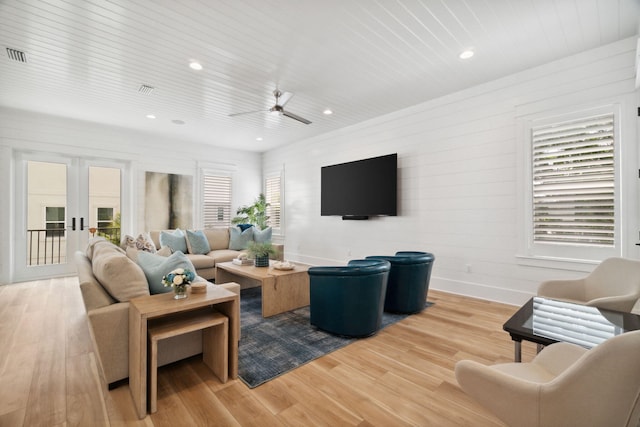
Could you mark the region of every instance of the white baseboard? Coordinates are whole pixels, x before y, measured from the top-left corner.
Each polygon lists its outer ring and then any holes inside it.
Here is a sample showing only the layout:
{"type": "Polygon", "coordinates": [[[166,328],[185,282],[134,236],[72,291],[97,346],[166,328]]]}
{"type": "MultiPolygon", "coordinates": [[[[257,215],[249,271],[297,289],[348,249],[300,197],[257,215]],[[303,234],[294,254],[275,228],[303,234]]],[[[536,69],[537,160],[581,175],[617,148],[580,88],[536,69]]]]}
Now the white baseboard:
{"type": "Polygon", "coordinates": [[[430,289],[446,292],[487,300],[518,306],[522,305],[535,295],[527,292],[495,287],[477,283],[470,282],[456,281],[432,276],[430,280],[430,289]]]}

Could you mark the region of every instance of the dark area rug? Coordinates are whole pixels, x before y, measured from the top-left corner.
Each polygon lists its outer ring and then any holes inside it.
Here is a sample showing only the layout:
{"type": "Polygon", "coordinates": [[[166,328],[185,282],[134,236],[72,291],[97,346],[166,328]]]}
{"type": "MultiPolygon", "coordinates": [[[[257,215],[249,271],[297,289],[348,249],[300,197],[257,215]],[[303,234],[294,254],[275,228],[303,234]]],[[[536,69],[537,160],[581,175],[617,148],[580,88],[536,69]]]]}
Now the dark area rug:
{"type": "MultiPolygon", "coordinates": [[[[320,330],[310,325],[309,306],[267,318],[261,318],[261,288],[250,288],[241,291],[241,339],[239,345],[239,377],[252,389],[278,376],[315,359],[345,346],[358,339],[336,336],[320,330]]],[[[405,318],[407,314],[396,314],[384,313],[382,324],[383,328],[405,318]]]]}

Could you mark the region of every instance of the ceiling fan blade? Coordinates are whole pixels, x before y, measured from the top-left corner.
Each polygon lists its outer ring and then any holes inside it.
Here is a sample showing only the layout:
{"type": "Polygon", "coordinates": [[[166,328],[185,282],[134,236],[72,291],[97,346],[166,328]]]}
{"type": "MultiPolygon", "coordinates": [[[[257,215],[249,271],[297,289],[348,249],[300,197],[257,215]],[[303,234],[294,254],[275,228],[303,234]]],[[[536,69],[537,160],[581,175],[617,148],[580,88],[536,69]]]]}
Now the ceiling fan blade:
{"type": "Polygon", "coordinates": [[[290,101],[294,94],[289,92],[281,92],[278,98],[278,105],[282,106],[283,108],[286,104],[286,103],[290,101]]]}
{"type": "Polygon", "coordinates": [[[308,120],[290,112],[283,110],[282,112],[282,116],[283,115],[308,125],[309,124],[313,123],[312,122],[308,120]]]}
{"type": "Polygon", "coordinates": [[[250,114],[252,114],[260,112],[265,112],[269,110],[260,109],[262,110],[258,110],[243,112],[230,114],[227,116],[231,117],[243,115],[250,114]]]}

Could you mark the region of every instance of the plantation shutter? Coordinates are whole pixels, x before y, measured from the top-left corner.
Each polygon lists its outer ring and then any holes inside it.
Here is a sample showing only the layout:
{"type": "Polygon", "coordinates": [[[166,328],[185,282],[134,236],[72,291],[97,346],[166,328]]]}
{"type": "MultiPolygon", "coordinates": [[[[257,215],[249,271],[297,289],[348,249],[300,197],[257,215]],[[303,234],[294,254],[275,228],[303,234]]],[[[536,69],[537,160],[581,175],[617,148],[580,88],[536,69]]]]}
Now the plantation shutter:
{"type": "Polygon", "coordinates": [[[585,245],[614,246],[615,216],[614,190],[615,176],[614,149],[614,114],[606,114],[532,129],[533,231],[534,242],[543,243],[559,243],[585,245]]]}
{"type": "Polygon", "coordinates": [[[265,195],[266,201],[269,205],[266,210],[266,213],[269,218],[268,225],[275,229],[280,228],[281,226],[281,180],[280,176],[274,176],[266,179],[265,186],[265,195]]]}
{"type": "Polygon", "coordinates": [[[203,216],[204,228],[223,227],[229,226],[231,222],[231,177],[227,176],[208,174],[203,174],[203,216]]]}

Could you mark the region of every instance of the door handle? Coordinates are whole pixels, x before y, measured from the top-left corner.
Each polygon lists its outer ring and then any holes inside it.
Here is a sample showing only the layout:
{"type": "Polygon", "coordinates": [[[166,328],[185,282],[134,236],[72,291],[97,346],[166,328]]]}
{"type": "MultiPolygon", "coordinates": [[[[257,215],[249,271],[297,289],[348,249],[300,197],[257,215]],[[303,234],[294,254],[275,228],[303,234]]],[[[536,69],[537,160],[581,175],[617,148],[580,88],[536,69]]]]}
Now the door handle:
{"type": "Polygon", "coordinates": [[[76,229],[76,219],[74,216],[72,219],[72,231],[75,231],[76,229]]]}
{"type": "Polygon", "coordinates": [[[84,229],[84,219],[82,216],[80,219],[80,230],[83,231],[84,229]]]}

